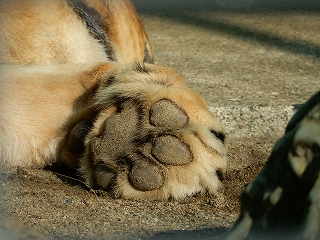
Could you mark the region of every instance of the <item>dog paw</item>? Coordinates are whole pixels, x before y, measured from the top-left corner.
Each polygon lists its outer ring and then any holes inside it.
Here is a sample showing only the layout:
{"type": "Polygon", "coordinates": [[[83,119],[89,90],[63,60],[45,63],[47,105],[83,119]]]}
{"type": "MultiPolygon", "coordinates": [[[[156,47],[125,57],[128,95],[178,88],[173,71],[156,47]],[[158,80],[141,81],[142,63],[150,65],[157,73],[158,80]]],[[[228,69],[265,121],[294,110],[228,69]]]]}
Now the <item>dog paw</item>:
{"type": "Polygon", "coordinates": [[[242,195],[241,202],[242,206],[241,215],[233,230],[227,239],[296,239],[319,239],[320,235],[320,92],[301,107],[288,124],[285,135],[278,142],[274,147],[265,167],[257,178],[251,183],[247,187],[242,195]]]}
{"type": "Polygon", "coordinates": [[[103,189],[110,192],[116,197],[147,199],[158,199],[181,198],[201,192],[215,193],[221,184],[221,179],[226,170],[227,160],[224,142],[225,134],[221,124],[213,117],[200,97],[184,86],[180,75],[170,70],[150,65],[145,65],[143,71],[135,66],[112,72],[107,75],[96,95],[96,104],[101,110],[94,124],[85,141],[85,153],[81,163],[83,176],[91,186],[103,189]]]}

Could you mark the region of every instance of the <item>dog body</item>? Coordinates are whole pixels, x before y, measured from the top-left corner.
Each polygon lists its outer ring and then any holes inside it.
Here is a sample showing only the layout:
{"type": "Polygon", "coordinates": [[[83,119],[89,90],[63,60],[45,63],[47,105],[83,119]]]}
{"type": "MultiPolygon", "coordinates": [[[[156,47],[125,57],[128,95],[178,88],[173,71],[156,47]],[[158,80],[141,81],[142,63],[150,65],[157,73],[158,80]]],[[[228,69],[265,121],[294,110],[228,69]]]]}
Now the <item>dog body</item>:
{"type": "Polygon", "coordinates": [[[90,186],[105,189],[117,197],[152,199],[180,198],[200,192],[215,193],[221,185],[220,181],[226,169],[227,161],[224,143],[225,133],[220,123],[212,116],[201,98],[185,86],[181,74],[166,68],[153,65],[153,53],[143,26],[131,2],[126,0],[59,0],[55,1],[31,0],[25,1],[9,0],[0,2],[0,57],[1,61],[0,98],[0,162],[2,167],[20,166],[25,167],[43,167],[61,160],[74,168],[79,168],[82,176],[90,186]]]}

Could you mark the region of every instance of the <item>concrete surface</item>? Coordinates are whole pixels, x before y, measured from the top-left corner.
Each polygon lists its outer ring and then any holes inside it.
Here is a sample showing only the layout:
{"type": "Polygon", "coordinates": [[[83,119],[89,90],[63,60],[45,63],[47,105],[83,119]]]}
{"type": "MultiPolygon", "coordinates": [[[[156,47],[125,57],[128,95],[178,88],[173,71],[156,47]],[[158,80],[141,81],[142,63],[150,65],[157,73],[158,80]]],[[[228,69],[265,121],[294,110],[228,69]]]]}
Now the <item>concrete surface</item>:
{"type": "Polygon", "coordinates": [[[3,216],[31,227],[52,239],[222,239],[239,215],[239,196],[244,187],[255,178],[263,166],[274,143],[282,134],[285,126],[294,111],[293,107],[304,102],[320,89],[320,22],[319,1],[260,1],[256,0],[228,1],[219,0],[183,1],[175,1],[135,0],[153,46],[157,64],[168,66],[182,72],[186,77],[188,85],[203,96],[214,114],[222,121],[229,133],[229,155],[231,160],[223,191],[216,196],[197,196],[181,201],[161,202],[134,201],[114,199],[102,192],[92,192],[72,176],[66,176],[60,171],[19,169],[13,172],[1,173],[1,201],[7,203],[2,212],[3,216]]]}

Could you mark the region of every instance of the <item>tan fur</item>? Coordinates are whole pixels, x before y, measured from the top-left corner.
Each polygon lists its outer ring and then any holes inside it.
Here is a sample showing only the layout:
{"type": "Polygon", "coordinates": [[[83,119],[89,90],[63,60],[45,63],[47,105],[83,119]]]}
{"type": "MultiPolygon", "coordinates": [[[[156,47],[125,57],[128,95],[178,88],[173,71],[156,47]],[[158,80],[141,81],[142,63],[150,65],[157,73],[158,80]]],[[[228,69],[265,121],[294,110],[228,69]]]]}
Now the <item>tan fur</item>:
{"type": "MultiPolygon", "coordinates": [[[[108,23],[109,29],[106,30],[108,36],[116,50],[117,56],[120,62],[124,63],[137,62],[142,62],[144,57],[144,51],[145,45],[151,54],[152,53],[151,46],[145,33],[143,26],[139,17],[136,12],[134,7],[130,0],[112,0],[96,1],[86,0],[85,2],[90,6],[97,10],[101,15],[104,20],[108,23]]],[[[151,57],[153,58],[153,54],[151,57]]]]}
{"type": "Polygon", "coordinates": [[[1,63],[16,64],[57,64],[106,61],[107,59],[104,55],[101,47],[95,40],[91,38],[84,24],[75,15],[65,1],[61,0],[50,1],[48,0],[30,0],[26,1],[12,0],[1,1],[0,18],[0,33],[1,49],[0,53],[1,63]]]}
{"type": "MultiPolygon", "coordinates": [[[[189,123],[182,129],[171,129],[190,149],[194,158],[193,162],[186,166],[160,166],[165,176],[165,185],[160,189],[149,191],[140,191],[132,187],[127,175],[130,170],[129,166],[121,169],[117,162],[109,163],[118,169],[113,196],[131,198],[166,199],[170,197],[179,198],[199,192],[215,193],[220,185],[216,172],[217,168],[225,173],[227,161],[224,144],[211,136],[210,129],[224,134],[224,128],[210,113],[202,99],[184,86],[183,76],[173,70],[149,64],[143,66],[148,72],[138,72],[136,62],[143,62],[147,51],[149,59],[153,59],[151,47],[141,22],[130,0],[85,0],[86,5],[96,11],[107,28],[103,30],[112,45],[117,63],[109,60],[100,42],[91,36],[85,24],[65,0],[27,0],[8,0],[0,2],[0,136],[0,167],[20,166],[25,167],[42,167],[62,160],[72,167],[81,169],[82,176],[90,185],[95,186],[93,177],[95,164],[90,154],[90,144],[93,139],[103,134],[105,120],[117,113],[120,106],[125,108],[134,102],[142,112],[141,121],[147,124],[149,120],[148,111],[153,104],[162,99],[170,99],[188,115],[189,123]],[[86,138],[86,150],[82,157],[69,151],[68,140],[71,131],[83,118],[94,123],[86,138]]],[[[143,134],[149,127],[145,124],[146,128],[138,130],[143,134]]]]}

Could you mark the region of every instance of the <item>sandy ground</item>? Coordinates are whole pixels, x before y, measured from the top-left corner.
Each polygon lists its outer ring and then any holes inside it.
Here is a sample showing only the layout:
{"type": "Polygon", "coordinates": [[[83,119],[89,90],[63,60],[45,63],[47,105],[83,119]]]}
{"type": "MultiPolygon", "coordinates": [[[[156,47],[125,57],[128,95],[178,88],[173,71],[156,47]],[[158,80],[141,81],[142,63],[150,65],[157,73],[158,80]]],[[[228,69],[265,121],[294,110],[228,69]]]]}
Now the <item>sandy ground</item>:
{"type": "Polygon", "coordinates": [[[239,215],[239,196],[244,187],[255,178],[263,166],[273,145],[282,134],[286,124],[294,112],[292,105],[303,103],[316,92],[320,90],[320,12],[314,8],[307,10],[295,9],[250,10],[253,1],[247,1],[246,11],[242,11],[218,9],[217,3],[208,6],[208,1],[186,4],[181,8],[181,1],[173,1],[165,6],[148,4],[141,0],[137,0],[137,5],[154,49],[157,64],[167,66],[180,71],[186,76],[187,85],[203,96],[212,111],[222,122],[229,133],[228,144],[229,148],[230,164],[223,190],[215,196],[195,196],[182,201],[171,201],[167,202],[114,199],[105,193],[89,189],[76,178],[75,174],[53,169],[38,170],[22,169],[0,173],[0,195],[2,215],[0,223],[0,239],[11,239],[13,235],[27,232],[36,236],[52,239],[217,239],[223,239],[239,215]],[[38,233],[31,233],[25,226],[34,228],[38,233]]]}

